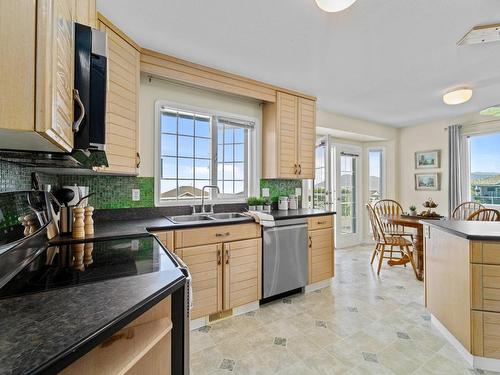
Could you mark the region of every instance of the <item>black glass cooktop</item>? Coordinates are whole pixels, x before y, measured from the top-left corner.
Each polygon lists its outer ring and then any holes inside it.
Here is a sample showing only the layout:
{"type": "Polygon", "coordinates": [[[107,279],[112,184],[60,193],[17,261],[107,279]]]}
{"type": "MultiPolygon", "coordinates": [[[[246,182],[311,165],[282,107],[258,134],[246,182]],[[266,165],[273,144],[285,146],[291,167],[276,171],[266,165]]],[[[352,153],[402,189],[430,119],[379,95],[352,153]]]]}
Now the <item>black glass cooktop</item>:
{"type": "Polygon", "coordinates": [[[106,280],[167,270],[176,268],[176,266],[159,242],[152,235],[143,237],[53,246],[47,248],[12,279],[0,289],[0,298],[23,295],[58,288],[67,287],[106,280]]]}

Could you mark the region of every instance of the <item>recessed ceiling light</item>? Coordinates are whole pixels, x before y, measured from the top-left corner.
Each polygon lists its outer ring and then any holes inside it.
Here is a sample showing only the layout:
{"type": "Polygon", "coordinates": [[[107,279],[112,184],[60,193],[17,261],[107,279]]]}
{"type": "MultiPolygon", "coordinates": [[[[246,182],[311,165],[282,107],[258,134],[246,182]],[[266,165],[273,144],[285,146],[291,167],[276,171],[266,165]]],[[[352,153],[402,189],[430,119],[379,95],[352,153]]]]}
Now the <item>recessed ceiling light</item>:
{"type": "Polygon", "coordinates": [[[493,106],[485,109],[480,112],[480,115],[500,117],[500,103],[499,105],[493,106]]]}
{"type": "Polygon", "coordinates": [[[324,11],[329,12],[339,12],[346,9],[352,5],[356,0],[316,0],[317,5],[324,11]]]}
{"type": "Polygon", "coordinates": [[[472,96],[472,92],[473,93],[471,89],[463,88],[464,89],[460,89],[449,92],[443,95],[443,102],[449,105],[455,105],[464,103],[470,100],[472,96]]]}

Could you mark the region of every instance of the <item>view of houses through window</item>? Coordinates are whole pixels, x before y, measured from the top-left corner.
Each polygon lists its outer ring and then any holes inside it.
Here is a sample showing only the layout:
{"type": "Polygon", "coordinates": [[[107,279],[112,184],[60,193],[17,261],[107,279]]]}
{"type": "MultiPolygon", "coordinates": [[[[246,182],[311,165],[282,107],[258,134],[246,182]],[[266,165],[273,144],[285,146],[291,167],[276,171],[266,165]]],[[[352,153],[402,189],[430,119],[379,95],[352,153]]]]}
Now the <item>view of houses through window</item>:
{"type": "Polygon", "coordinates": [[[470,195],[472,200],[484,204],[495,204],[500,205],[500,133],[473,136],[469,137],[470,153],[470,195]]]}
{"type": "Polygon", "coordinates": [[[184,112],[173,109],[162,108],[160,114],[160,166],[160,201],[175,201],[201,199],[203,186],[210,185],[218,185],[220,192],[217,196],[215,190],[209,189],[205,190],[205,198],[230,199],[247,197],[248,176],[247,170],[248,138],[248,128],[244,126],[239,127],[231,123],[219,122],[216,116],[184,112]]]}

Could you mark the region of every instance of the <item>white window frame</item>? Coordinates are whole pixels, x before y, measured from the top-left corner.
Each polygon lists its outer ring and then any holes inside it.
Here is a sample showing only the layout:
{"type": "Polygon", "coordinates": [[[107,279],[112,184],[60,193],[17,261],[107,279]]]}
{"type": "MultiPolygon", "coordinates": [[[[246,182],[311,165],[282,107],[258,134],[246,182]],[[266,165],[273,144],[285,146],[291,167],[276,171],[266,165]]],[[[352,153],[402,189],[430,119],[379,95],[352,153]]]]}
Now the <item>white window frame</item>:
{"type": "MultiPolygon", "coordinates": [[[[468,201],[472,201],[471,180],[471,149],[470,138],[477,136],[485,136],[497,134],[500,134],[500,128],[492,129],[474,132],[474,131],[465,132],[465,134],[462,134],[464,146],[464,154],[462,157],[462,164],[464,167],[463,169],[465,173],[462,177],[462,183],[465,186],[462,188],[462,192],[468,201]]],[[[487,208],[500,209],[500,204],[492,204],[480,203],[487,208]]],[[[500,126],[500,123],[497,124],[500,126]]]]}
{"type": "MultiPolygon", "coordinates": [[[[248,132],[248,142],[247,153],[245,163],[247,182],[245,187],[246,197],[232,199],[228,198],[219,198],[205,199],[206,204],[217,204],[242,203],[246,202],[248,196],[258,195],[259,191],[261,156],[260,148],[261,130],[260,120],[249,116],[215,110],[202,107],[194,106],[163,100],[157,100],[155,103],[154,152],[154,192],[155,206],[184,206],[188,205],[201,204],[201,198],[197,199],[181,200],[163,201],[160,199],[161,191],[161,157],[160,153],[161,149],[161,119],[160,112],[162,107],[166,107],[181,111],[191,112],[200,115],[212,117],[213,122],[215,117],[226,117],[255,123],[254,129],[248,132]]],[[[212,175],[218,171],[211,170],[212,175]]]]}
{"type": "Polygon", "coordinates": [[[366,149],[367,177],[366,175],[367,181],[366,193],[367,195],[367,203],[369,202],[370,196],[370,152],[376,151],[380,151],[382,154],[381,167],[380,165],[381,170],[381,174],[380,178],[381,184],[381,199],[385,199],[387,187],[386,185],[387,181],[386,180],[387,173],[386,172],[386,147],[382,146],[371,146],[366,149]]]}

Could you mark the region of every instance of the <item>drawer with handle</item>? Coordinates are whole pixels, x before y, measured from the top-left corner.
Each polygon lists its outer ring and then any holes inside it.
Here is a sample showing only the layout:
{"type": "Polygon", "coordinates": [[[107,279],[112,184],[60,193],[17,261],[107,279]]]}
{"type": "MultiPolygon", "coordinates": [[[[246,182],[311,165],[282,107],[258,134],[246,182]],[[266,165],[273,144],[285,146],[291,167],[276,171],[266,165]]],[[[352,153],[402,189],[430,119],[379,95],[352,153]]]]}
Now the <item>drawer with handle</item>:
{"type": "Polygon", "coordinates": [[[472,309],[477,310],[500,312],[500,266],[494,265],[471,264],[472,286],[472,309]]]}
{"type": "Polygon", "coordinates": [[[225,242],[261,237],[261,226],[255,223],[248,223],[246,224],[227,225],[178,230],[175,231],[175,244],[176,248],[180,248],[225,242]]]}
{"type": "Polygon", "coordinates": [[[322,216],[312,217],[308,218],[308,230],[313,230],[329,228],[333,226],[333,217],[332,215],[328,215],[326,216],[322,216]]]}

